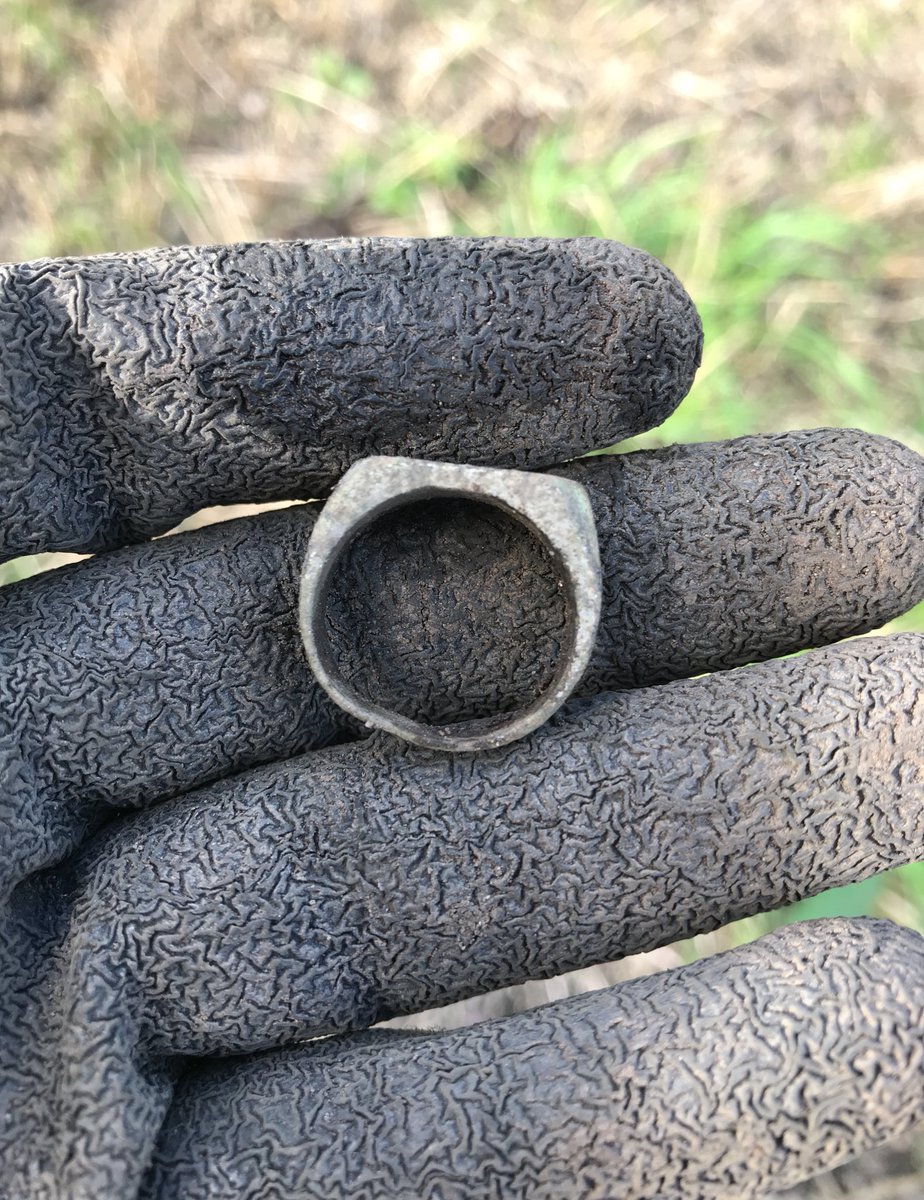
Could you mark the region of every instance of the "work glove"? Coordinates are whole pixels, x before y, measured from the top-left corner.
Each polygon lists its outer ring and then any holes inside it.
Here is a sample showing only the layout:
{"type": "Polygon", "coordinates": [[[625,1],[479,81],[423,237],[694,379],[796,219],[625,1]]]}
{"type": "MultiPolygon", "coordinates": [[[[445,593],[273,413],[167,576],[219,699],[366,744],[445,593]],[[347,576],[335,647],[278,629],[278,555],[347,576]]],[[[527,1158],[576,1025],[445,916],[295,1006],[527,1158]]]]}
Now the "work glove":
{"type": "MultiPolygon", "coordinates": [[[[818,430],[569,461],[660,423],[688,390],[701,354],[700,321],[676,278],[645,254],[600,240],[442,239],[273,243],[46,261],[0,268],[0,540],[6,557],[49,550],[95,551],[95,556],[0,591],[0,1196],[8,1200],[736,1200],[792,1184],[913,1127],[924,1115],[924,938],[885,920],[829,920],[795,925],[701,962],[470,1027],[429,1033],[368,1028],[379,1021],[667,944],[921,857],[924,843],[924,637],[914,634],[833,642],[874,629],[924,597],[924,461],[898,443],[852,430],[818,430]],[[485,753],[450,754],[410,747],[340,711],[312,679],[297,627],[298,576],[319,503],[301,504],[151,541],[204,505],[324,497],[350,464],[373,453],[554,470],[587,487],[599,531],[605,596],[592,663],[575,698],[531,737],[485,753]]],[[[422,721],[453,721],[516,710],[547,683],[567,625],[555,566],[530,534],[501,511],[445,497],[394,512],[355,539],[331,588],[330,623],[343,670],[357,689],[422,721]]]]}

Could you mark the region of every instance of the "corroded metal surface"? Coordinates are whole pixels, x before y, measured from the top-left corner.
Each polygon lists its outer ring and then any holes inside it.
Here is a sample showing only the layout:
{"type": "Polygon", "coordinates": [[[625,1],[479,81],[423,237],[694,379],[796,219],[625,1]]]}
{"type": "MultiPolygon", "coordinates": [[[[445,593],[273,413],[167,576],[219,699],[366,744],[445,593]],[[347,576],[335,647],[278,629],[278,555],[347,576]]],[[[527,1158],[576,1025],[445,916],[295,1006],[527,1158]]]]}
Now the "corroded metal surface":
{"type": "MultiPolygon", "coordinates": [[[[416,745],[442,750],[473,751],[501,746],[528,734],[546,721],[574,691],[589,664],[600,615],[602,586],[599,549],[593,513],[586,490],[574,481],[560,477],[376,455],[351,467],[327,502],[313,530],[302,571],[299,606],[301,631],[314,675],[334,701],[369,726],[381,728],[416,745]],[[530,704],[511,715],[501,714],[445,724],[428,724],[391,710],[360,694],[343,675],[328,634],[326,600],[329,581],[345,548],[380,516],[412,502],[439,496],[465,497],[503,509],[521,521],[548,549],[557,565],[566,600],[566,627],[552,681],[530,704]]],[[[528,586],[528,580],[517,580],[516,586],[528,586]]]]}

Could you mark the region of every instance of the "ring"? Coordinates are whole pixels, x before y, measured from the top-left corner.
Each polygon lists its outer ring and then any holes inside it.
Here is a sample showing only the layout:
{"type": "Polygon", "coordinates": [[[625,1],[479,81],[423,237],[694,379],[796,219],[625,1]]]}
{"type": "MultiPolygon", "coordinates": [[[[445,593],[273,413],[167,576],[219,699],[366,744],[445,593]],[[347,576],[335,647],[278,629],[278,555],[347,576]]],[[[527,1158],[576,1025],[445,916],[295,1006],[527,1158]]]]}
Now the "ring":
{"type": "Polygon", "coordinates": [[[415,745],[450,751],[472,751],[499,747],[526,735],[546,721],[574,691],[589,663],[600,615],[602,584],[597,534],[588,494],[582,485],[561,477],[514,470],[485,468],[399,457],[374,456],[359,461],[347,471],[323,507],[311,534],[301,575],[299,603],[300,626],[310,665],[319,684],[339,706],[371,727],[379,727],[415,745]],[[419,722],[362,698],[341,675],[328,631],[326,605],[330,576],[350,542],[381,515],[414,502],[438,496],[474,499],[506,511],[535,535],[548,549],[559,571],[567,605],[566,641],[551,683],[533,703],[513,714],[473,718],[451,724],[433,725],[419,722]]]}

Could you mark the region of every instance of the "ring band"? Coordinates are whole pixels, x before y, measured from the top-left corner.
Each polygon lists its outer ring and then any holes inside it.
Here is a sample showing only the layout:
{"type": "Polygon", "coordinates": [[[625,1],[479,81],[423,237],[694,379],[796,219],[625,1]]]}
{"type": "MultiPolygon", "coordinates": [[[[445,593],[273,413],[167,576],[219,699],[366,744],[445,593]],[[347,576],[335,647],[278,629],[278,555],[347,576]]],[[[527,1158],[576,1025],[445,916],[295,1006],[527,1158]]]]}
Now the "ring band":
{"type": "Polygon", "coordinates": [[[571,694],[586,670],[600,617],[602,584],[597,534],[588,494],[580,484],[558,476],[377,455],[360,461],[347,471],[323,507],[311,534],[301,576],[299,607],[300,626],[310,665],[318,682],[338,705],[364,722],[420,746],[450,751],[472,751],[501,746],[524,736],[545,722],[571,694]],[[439,496],[473,499],[503,509],[529,529],[549,550],[562,577],[567,607],[566,643],[562,648],[552,681],[533,703],[513,714],[473,718],[450,724],[434,725],[419,722],[362,698],[340,674],[326,624],[326,598],[331,575],[346,548],[360,532],[385,513],[413,502],[439,496]]]}

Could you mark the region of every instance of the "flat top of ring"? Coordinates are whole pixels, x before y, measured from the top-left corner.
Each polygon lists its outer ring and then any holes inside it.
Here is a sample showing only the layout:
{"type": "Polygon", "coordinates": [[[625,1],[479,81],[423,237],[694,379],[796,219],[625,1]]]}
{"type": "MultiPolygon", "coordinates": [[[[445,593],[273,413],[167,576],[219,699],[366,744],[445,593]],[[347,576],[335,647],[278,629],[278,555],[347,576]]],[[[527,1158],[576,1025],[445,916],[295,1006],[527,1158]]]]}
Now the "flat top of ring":
{"type": "Polygon", "coordinates": [[[362,460],[349,469],[324,505],[311,535],[302,572],[299,604],[301,629],[311,667],[320,684],[336,703],[370,726],[379,727],[415,744],[443,750],[472,751],[503,745],[528,733],[546,721],[571,693],[585,671],[593,646],[600,612],[602,587],[598,544],[592,509],[585,489],[577,482],[551,475],[398,457],[376,456],[362,460]],[[553,553],[566,584],[569,617],[567,645],[563,647],[552,683],[531,705],[515,713],[475,719],[448,725],[427,725],[381,707],[358,694],[340,674],[326,628],[325,599],[330,575],[350,541],[382,514],[417,500],[450,494],[495,505],[511,513],[539,537],[553,553]]]}

